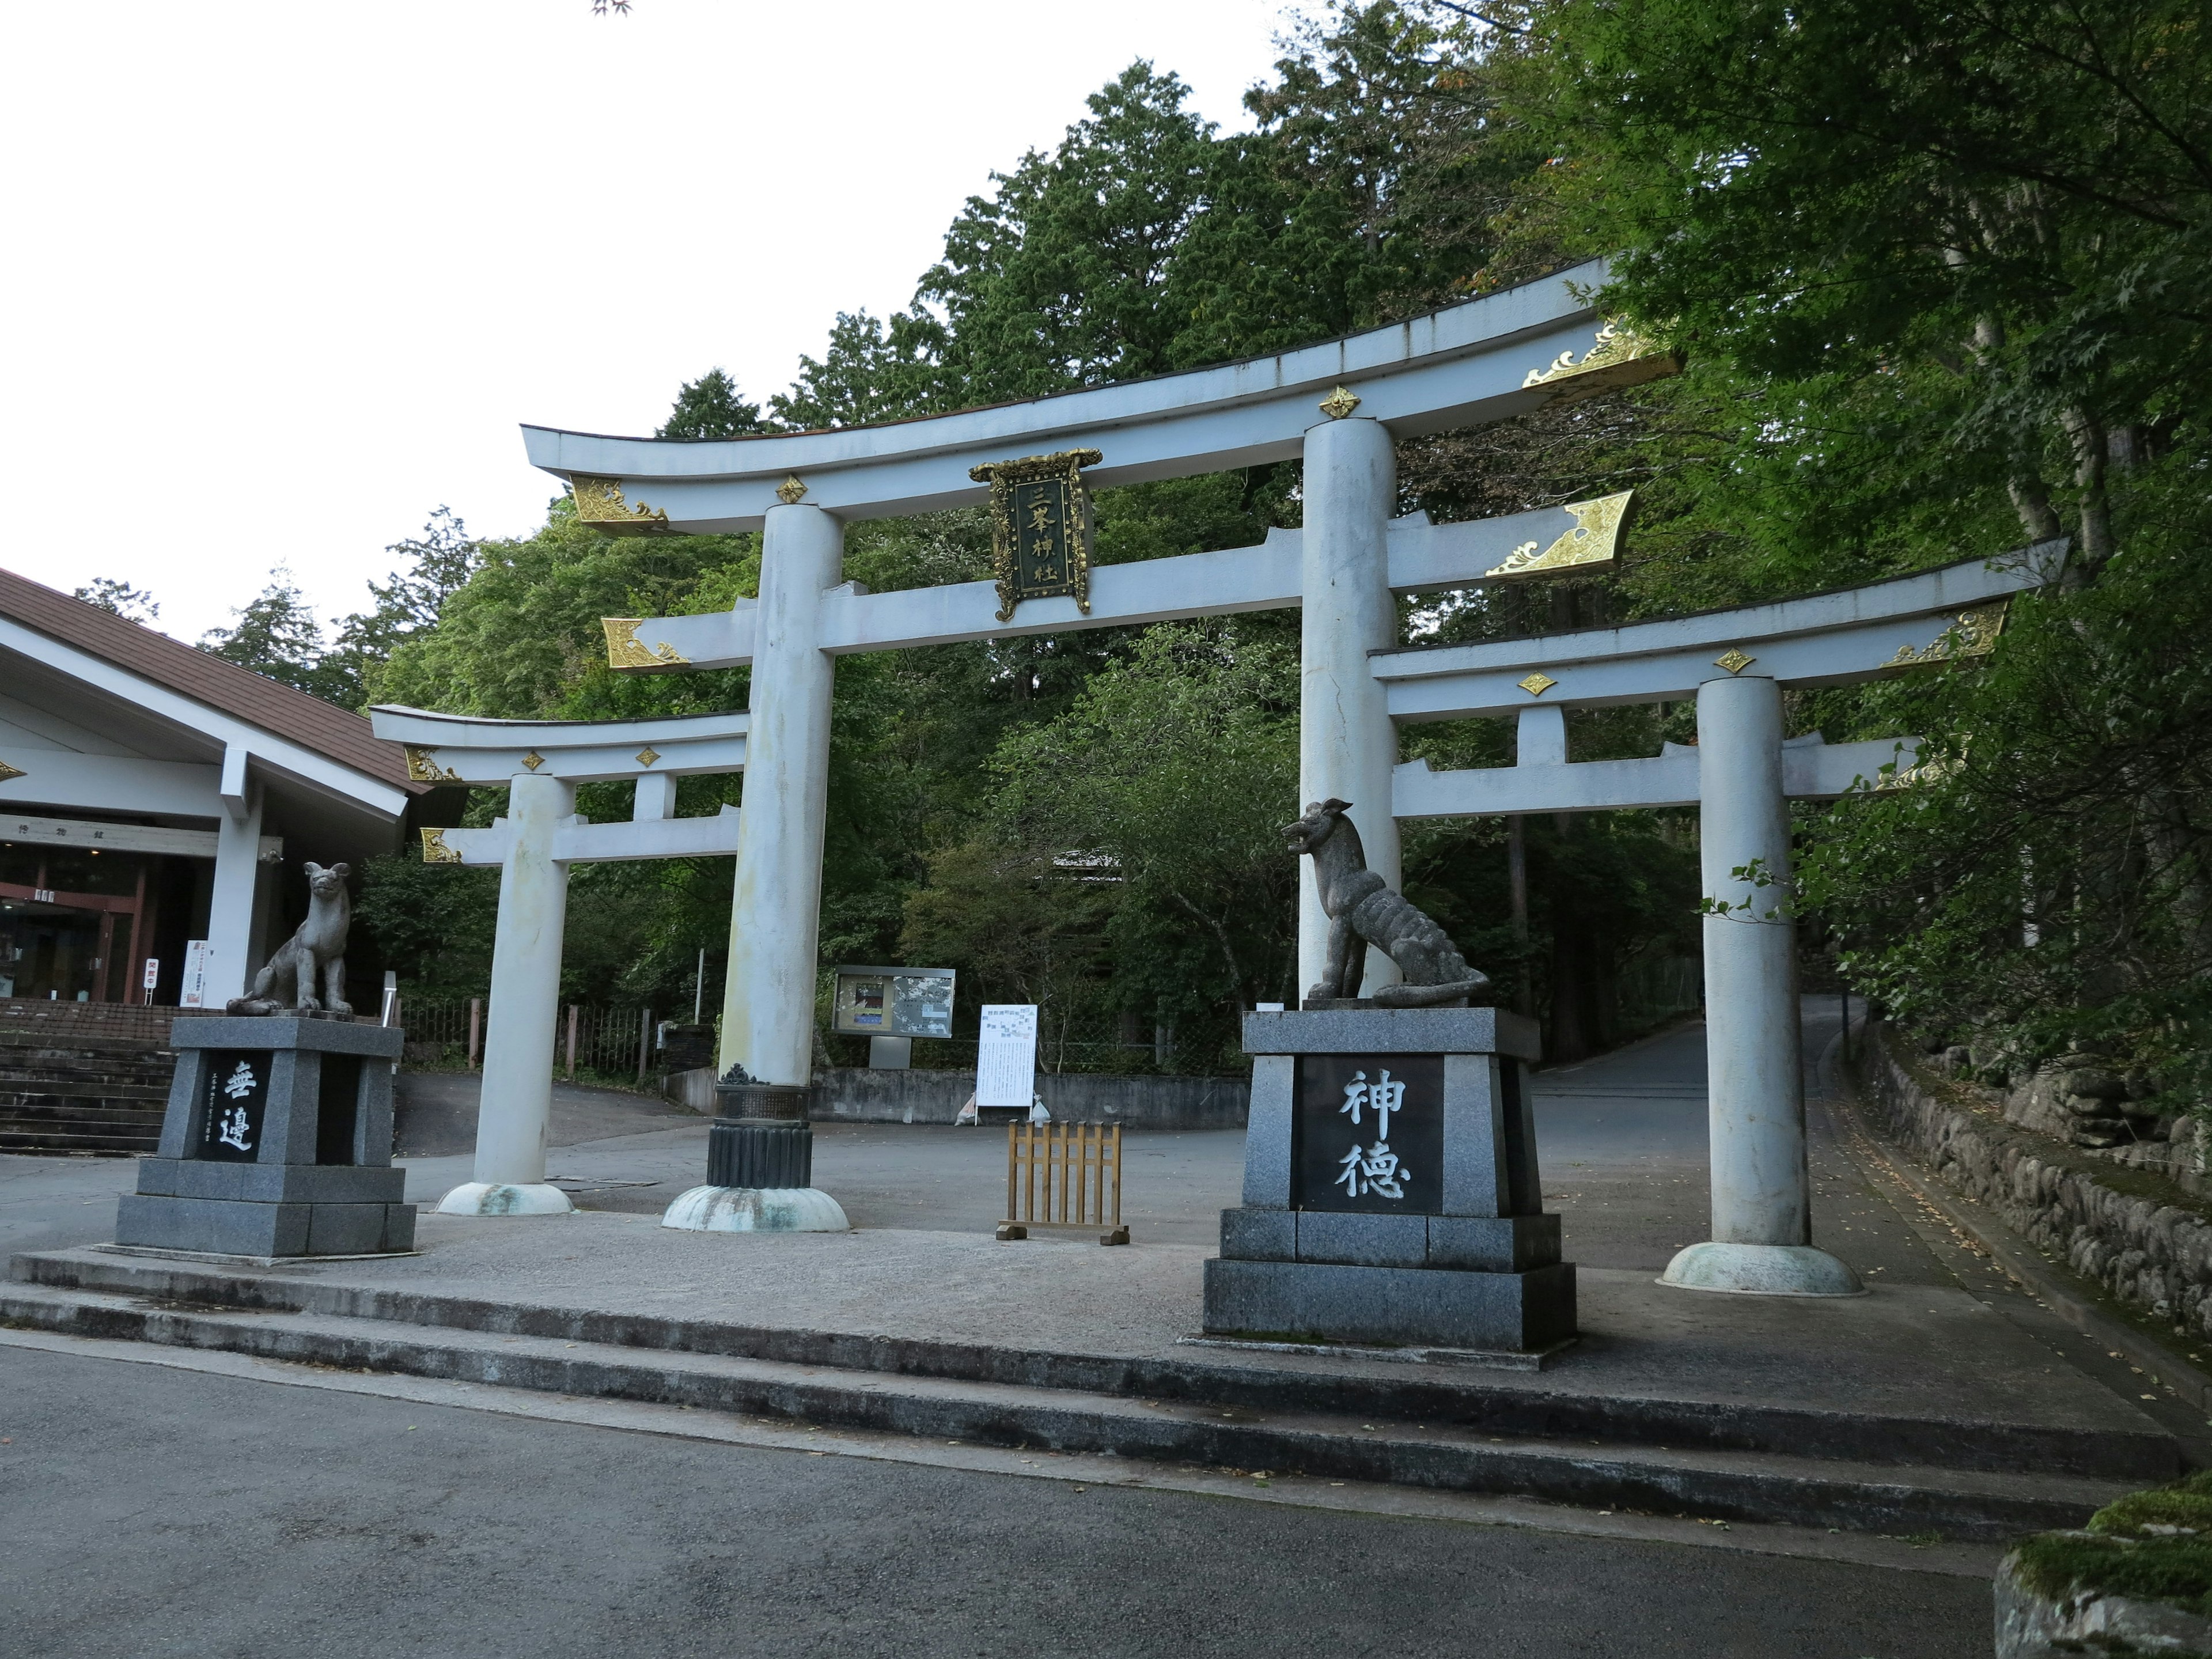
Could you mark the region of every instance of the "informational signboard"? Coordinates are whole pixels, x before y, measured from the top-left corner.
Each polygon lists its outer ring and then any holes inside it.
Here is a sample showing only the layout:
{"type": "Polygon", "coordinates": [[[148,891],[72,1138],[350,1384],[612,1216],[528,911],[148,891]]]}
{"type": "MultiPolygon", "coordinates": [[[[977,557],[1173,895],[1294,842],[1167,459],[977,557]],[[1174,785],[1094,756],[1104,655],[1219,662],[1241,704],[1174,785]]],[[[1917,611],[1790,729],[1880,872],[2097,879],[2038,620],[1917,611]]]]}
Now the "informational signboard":
{"type": "Polygon", "coordinates": [[[840,1033],[860,1036],[948,1038],[951,1036],[955,969],[846,966],[837,969],[832,1030],[840,1033]]]}
{"type": "Polygon", "coordinates": [[[204,1006],[208,965],[208,940],[191,940],[186,943],[180,988],[179,1006],[196,1009],[204,1006]]]}
{"type": "Polygon", "coordinates": [[[1030,1107],[1036,1097],[1036,1054],[1038,1028],[1037,1005],[985,1005],[981,1010],[975,1099],[979,1107],[1030,1107]]]}
{"type": "Polygon", "coordinates": [[[1303,1055],[1298,1058],[1293,1152],[1294,1204],[1303,1209],[1411,1213],[1437,1213],[1442,1201],[1443,1060],[1440,1055],[1303,1055]]]}

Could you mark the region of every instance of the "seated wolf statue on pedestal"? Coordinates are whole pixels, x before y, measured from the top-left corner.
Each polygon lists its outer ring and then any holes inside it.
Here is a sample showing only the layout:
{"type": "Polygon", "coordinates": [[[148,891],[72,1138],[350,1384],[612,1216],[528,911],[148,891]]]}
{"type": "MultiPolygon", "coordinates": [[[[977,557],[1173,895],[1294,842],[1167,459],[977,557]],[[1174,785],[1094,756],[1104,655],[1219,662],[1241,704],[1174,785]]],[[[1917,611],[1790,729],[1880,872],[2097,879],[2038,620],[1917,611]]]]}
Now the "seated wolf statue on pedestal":
{"type": "Polygon", "coordinates": [[[326,867],[310,862],[303,866],[311,890],[310,913],[291,939],[276,951],[257,977],[249,996],[228,1001],[225,1012],[231,1015],[270,1016],[287,1012],[325,1012],[336,1015],[351,1015],[351,1006],[344,999],[344,958],[349,929],[350,905],[345,883],[350,867],[343,862],[326,867]],[[319,974],[324,994],[319,1002],[315,994],[319,974]]]}
{"type": "Polygon", "coordinates": [[[1323,911],[1331,921],[1322,980],[1306,993],[1310,1004],[1358,999],[1367,948],[1370,944],[1393,960],[1404,975],[1404,983],[1378,988],[1370,1001],[1380,1007],[1464,1006],[1471,994],[1489,985],[1487,975],[1472,969],[1439,926],[1367,868],[1358,833],[1346,815],[1352,803],[1334,799],[1309,805],[1304,816],[1283,830],[1294,854],[1311,854],[1323,911]]]}

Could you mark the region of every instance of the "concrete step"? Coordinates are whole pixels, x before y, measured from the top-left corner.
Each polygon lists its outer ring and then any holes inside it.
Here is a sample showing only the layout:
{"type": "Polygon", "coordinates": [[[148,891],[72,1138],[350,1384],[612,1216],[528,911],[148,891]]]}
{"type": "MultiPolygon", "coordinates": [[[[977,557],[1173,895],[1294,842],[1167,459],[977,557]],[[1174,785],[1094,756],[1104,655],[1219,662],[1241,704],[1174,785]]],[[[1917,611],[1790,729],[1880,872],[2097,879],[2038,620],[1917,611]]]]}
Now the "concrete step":
{"type": "Polygon", "coordinates": [[[166,1109],[166,1096],[152,1090],[109,1090],[72,1092],[8,1087],[0,1084],[0,1112],[14,1115],[73,1115],[89,1110],[106,1109],[135,1116],[149,1115],[158,1121],[166,1109]]]}
{"type": "Polygon", "coordinates": [[[105,1079],[32,1078],[11,1079],[0,1075],[0,1107],[50,1101],[63,1108],[76,1103],[111,1101],[140,1106],[158,1113],[165,1107],[167,1091],[165,1086],[105,1079]]]}
{"type": "Polygon", "coordinates": [[[1164,1355],[1121,1356],[727,1322],[342,1284],[280,1270],[249,1271],[80,1249],[15,1255],[9,1273],[19,1282],[219,1308],[267,1310],[692,1356],[712,1355],[856,1372],[1090,1393],[1252,1412],[1356,1415],[1364,1420],[1455,1424],[1488,1436],[1759,1455],[2121,1481],[2133,1487],[2174,1478],[2181,1469],[2179,1444],[2159,1427],[2087,1426],[1917,1413],[1869,1404],[1844,1409],[1608,1391],[1563,1381],[1504,1380],[1475,1366],[1365,1364],[1191,1346],[1164,1355]]]}
{"type": "Polygon", "coordinates": [[[158,1152],[162,1139],[158,1134],[87,1134],[64,1130],[15,1130],[0,1121],[0,1152],[95,1152],[101,1157],[136,1157],[158,1152]]]}
{"type": "Polygon", "coordinates": [[[0,1149],[10,1152],[33,1151],[152,1152],[159,1146],[160,1121],[146,1123],[103,1117],[91,1117],[78,1121],[15,1117],[0,1110],[0,1149]]]}
{"type": "Polygon", "coordinates": [[[1113,1454],[1170,1462],[1535,1498],[1592,1508],[1989,1540],[2075,1524],[2128,1487],[2127,1481],[1848,1462],[1761,1453],[1674,1449],[1489,1433],[1479,1428],[1308,1412],[1267,1412],[1209,1402],[849,1370],[707,1353],[659,1352],[554,1337],[405,1324],[391,1320],[183,1304],[112,1292],[15,1282],[0,1291],[0,1322],[53,1333],[225,1351],[286,1361],[393,1372],[566,1395],[651,1401],[986,1444],[1113,1454]]]}

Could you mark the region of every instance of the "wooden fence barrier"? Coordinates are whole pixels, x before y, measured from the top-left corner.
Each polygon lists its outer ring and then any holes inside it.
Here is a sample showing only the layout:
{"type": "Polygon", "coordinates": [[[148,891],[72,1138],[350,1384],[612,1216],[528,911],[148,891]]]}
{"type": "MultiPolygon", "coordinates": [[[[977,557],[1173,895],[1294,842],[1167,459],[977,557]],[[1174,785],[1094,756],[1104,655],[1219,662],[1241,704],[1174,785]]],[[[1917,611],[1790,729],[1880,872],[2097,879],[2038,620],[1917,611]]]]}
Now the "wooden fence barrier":
{"type": "Polygon", "coordinates": [[[1025,1239],[1032,1229],[1096,1234],[1102,1245],[1127,1245],[1130,1233],[1121,1219],[1121,1126],[1079,1123],[1037,1125],[1018,1121],[1009,1124],[1006,1218],[996,1231],[1000,1241],[1025,1239]]]}

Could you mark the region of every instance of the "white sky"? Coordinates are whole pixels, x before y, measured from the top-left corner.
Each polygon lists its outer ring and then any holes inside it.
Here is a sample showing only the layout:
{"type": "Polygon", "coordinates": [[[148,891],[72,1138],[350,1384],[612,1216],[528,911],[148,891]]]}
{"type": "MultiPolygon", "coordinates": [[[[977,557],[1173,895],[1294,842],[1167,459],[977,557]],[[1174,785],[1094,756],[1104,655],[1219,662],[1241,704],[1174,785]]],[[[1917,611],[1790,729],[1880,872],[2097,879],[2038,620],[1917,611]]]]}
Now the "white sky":
{"type": "Polygon", "coordinates": [[[442,501],[480,535],[526,532],[559,485],[524,462],[518,422],[646,434],[664,418],[678,385],[719,362],[757,399],[787,386],[801,352],[818,352],[836,310],[902,306],[965,197],[1083,114],[1082,99],[1140,55],[1190,82],[1201,114],[1237,127],[1242,89],[1269,70],[1285,0],[1125,0],[1081,9],[1024,0],[638,1],[629,16],[592,16],[587,0],[102,0],[11,7],[8,96],[0,101],[0,175],[15,233],[0,276],[0,433],[18,507],[0,534],[0,564],[65,591],[105,574],[153,591],[166,631],[192,641],[289,565],[325,622],[366,605],[365,582],[442,501]]]}

